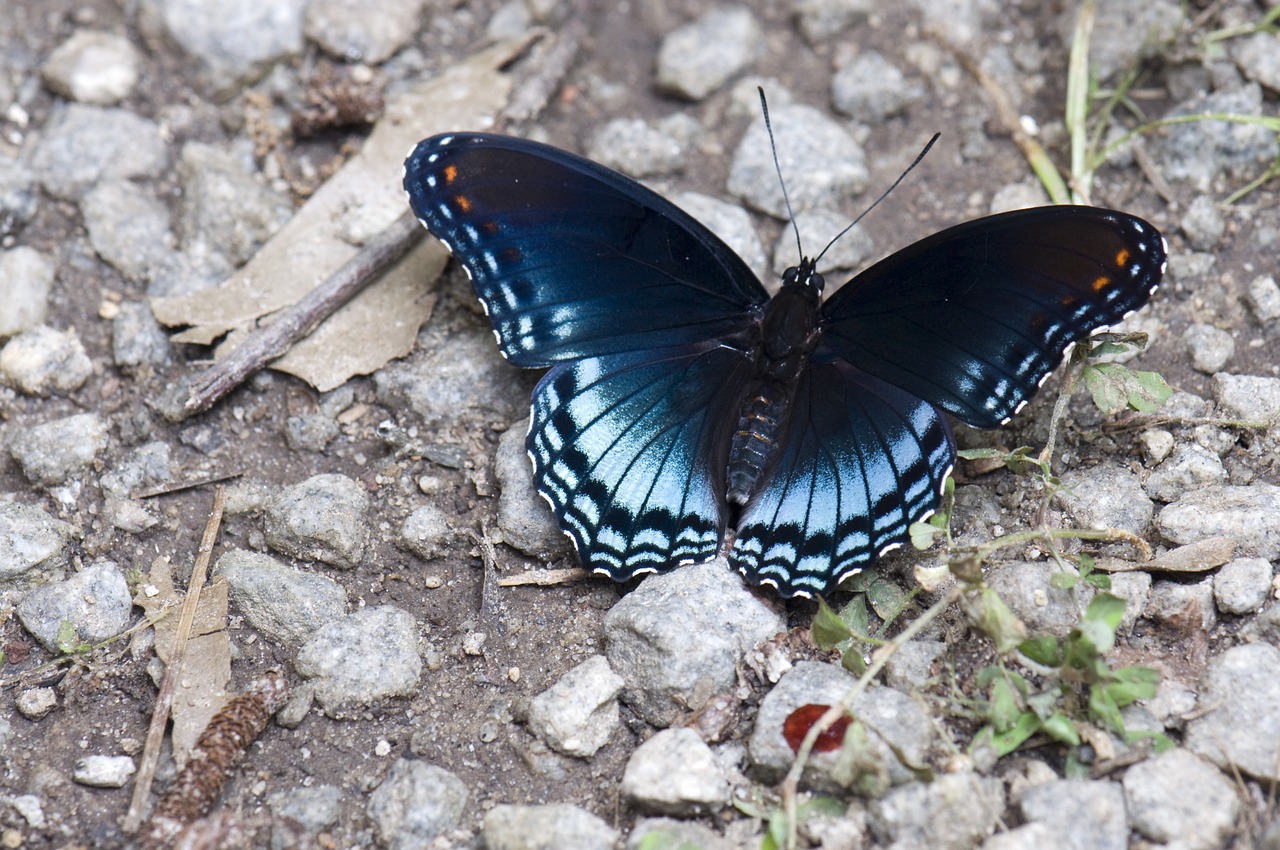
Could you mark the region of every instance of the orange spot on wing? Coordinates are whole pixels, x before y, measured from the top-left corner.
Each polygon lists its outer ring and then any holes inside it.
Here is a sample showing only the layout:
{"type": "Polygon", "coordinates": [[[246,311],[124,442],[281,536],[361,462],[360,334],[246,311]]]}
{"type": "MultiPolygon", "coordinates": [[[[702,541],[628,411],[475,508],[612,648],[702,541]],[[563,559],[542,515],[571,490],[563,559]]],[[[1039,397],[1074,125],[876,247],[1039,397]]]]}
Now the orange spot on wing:
{"type": "Polygon", "coordinates": [[[1130,257],[1130,251],[1126,248],[1122,248],[1117,251],[1115,258],[1115,265],[1119,268],[1124,268],[1128,266],[1130,257]]]}
{"type": "Polygon", "coordinates": [[[453,183],[457,177],[458,170],[456,165],[450,164],[444,168],[442,173],[445,183],[453,183]]]}
{"type": "Polygon", "coordinates": [[[1107,289],[1112,283],[1112,278],[1105,276],[1098,276],[1092,284],[1092,290],[1097,293],[1100,293],[1107,289]]]}
{"type": "Polygon", "coordinates": [[[468,196],[460,194],[454,197],[455,203],[463,213],[470,213],[472,208],[472,203],[468,196]]]}

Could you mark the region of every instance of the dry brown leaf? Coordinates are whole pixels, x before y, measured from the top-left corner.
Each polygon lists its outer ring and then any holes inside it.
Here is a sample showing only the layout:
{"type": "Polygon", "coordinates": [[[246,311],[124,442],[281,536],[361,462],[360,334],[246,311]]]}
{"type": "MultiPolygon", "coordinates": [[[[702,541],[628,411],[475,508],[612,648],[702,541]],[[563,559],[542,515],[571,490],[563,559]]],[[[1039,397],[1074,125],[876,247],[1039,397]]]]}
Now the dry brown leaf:
{"type": "MultiPolygon", "coordinates": [[[[217,578],[202,590],[183,662],[181,678],[172,703],[172,743],[174,758],[179,766],[183,765],[208,721],[229,699],[226,689],[231,677],[231,658],[229,637],[227,633],[228,604],[228,587],[225,579],[217,578]]],[[[182,602],[182,595],[174,587],[171,564],[167,558],[158,558],[152,565],[147,581],[159,592],[152,595],[140,591],[136,600],[150,618],[172,607],[175,611],[156,623],[156,654],[164,663],[169,663],[179,621],[176,609],[182,602]]]]}
{"type": "MultiPolygon", "coordinates": [[[[217,354],[221,356],[260,321],[268,324],[272,313],[295,302],[352,257],[366,239],[392,223],[405,211],[407,203],[401,185],[403,159],[419,139],[443,131],[488,128],[510,92],[511,78],[498,70],[524,47],[527,40],[513,40],[490,48],[389,99],[386,111],[359,153],[307,201],[301,209],[247,264],[218,287],[187,296],[152,299],[152,309],[161,324],[188,327],[174,336],[175,341],[209,345],[231,333],[217,354]]],[[[353,375],[366,374],[411,351],[418,330],[429,317],[435,300],[427,285],[442,271],[448,254],[435,240],[424,240],[377,281],[271,366],[296,375],[323,392],[340,385],[353,375]]]]}

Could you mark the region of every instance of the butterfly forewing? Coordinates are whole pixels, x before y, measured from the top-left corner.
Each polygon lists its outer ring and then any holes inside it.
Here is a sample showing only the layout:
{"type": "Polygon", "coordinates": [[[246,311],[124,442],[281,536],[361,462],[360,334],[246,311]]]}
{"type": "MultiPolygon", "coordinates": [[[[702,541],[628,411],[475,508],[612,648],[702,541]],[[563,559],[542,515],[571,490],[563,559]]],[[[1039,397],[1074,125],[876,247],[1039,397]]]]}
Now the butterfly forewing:
{"type": "Polygon", "coordinates": [[[870,563],[886,549],[905,540],[909,525],[936,509],[943,482],[950,471],[955,452],[948,426],[936,408],[839,360],[826,357],[821,350],[798,384],[792,418],[776,466],[765,489],[749,504],[741,521],[730,559],[753,583],[768,582],[785,595],[828,593],[841,578],[870,563]]]}
{"type": "Polygon", "coordinates": [[[723,433],[739,402],[749,363],[740,352],[717,345],[660,352],[612,355],[557,366],[548,373],[535,391],[528,443],[538,489],[548,498],[587,567],[622,581],[638,574],[714,558],[724,531],[724,468],[723,433]]]}
{"type": "Polygon", "coordinates": [[[1163,240],[1153,226],[1131,215],[1096,208],[1059,206],[1018,211],[967,222],[934,235],[895,254],[853,278],[824,304],[822,324],[826,343],[847,361],[950,412],[974,426],[993,427],[1008,419],[1036,391],[1041,381],[1061,360],[1065,348],[1098,328],[1115,322],[1145,304],[1160,281],[1165,259],[1163,240]]]}
{"type": "Polygon", "coordinates": [[[433,137],[420,142],[406,162],[404,184],[416,216],[462,261],[491,320],[503,354],[520,366],[543,366],[585,357],[698,343],[743,331],[768,294],[743,262],[713,234],[669,202],[631,180],[586,159],[534,142],[502,136],[460,133],[433,137]]]}

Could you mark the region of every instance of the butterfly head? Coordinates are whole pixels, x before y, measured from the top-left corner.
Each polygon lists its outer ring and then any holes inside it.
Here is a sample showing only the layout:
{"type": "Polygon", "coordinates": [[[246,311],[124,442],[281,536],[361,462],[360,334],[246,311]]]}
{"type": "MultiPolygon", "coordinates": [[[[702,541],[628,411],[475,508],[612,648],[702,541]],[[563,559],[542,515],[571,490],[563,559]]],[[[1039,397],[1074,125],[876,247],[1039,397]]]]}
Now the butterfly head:
{"type": "Polygon", "coordinates": [[[799,265],[787,268],[783,274],[783,287],[799,287],[811,290],[818,296],[822,295],[825,284],[825,278],[816,271],[816,261],[807,257],[802,259],[799,265]]]}

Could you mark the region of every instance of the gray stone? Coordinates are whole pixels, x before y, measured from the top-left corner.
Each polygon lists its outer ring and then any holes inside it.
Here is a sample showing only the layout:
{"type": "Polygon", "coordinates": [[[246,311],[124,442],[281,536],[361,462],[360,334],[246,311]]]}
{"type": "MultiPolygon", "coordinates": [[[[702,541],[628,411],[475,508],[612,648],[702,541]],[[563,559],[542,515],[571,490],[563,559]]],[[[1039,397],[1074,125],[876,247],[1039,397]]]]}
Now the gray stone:
{"type": "Polygon", "coordinates": [[[318,411],[288,417],[286,421],[285,437],[290,448],[301,451],[324,452],[328,445],[341,434],[341,430],[337,422],[331,417],[318,411]]]}
{"type": "Polygon", "coordinates": [[[1177,446],[1173,453],[1149,474],[1144,485],[1147,493],[1152,499],[1167,503],[1176,501],[1186,493],[1211,485],[1226,484],[1228,476],[1226,470],[1217,454],[1195,443],[1185,443],[1177,446]]]}
{"type": "Polygon", "coordinates": [[[832,103],[836,110],[864,124],[877,124],[904,111],[924,95],[922,86],[909,83],[904,74],[881,54],[873,50],[861,52],[834,75],[832,81],[832,103]]]}
{"type": "Polygon", "coordinates": [[[1247,36],[1230,40],[1231,56],[1245,77],[1258,82],[1274,92],[1280,92],[1280,42],[1276,38],[1274,32],[1260,32],[1247,36]]]}
{"type": "Polygon", "coordinates": [[[65,564],[65,548],[78,535],[74,527],[49,515],[40,507],[13,502],[0,505],[0,586],[30,571],[50,567],[60,567],[65,564]]]}
{"type": "Polygon", "coordinates": [[[29,395],[47,395],[51,393],[70,393],[80,388],[92,374],[93,366],[74,328],[61,332],[45,325],[39,325],[12,338],[0,351],[0,378],[29,395]]]}
{"type": "Polygon", "coordinates": [[[636,178],[672,173],[683,165],[684,151],[681,143],[672,136],[651,126],[643,120],[618,118],[610,121],[595,132],[588,146],[587,155],[595,161],[636,178]]]}
{"type": "Polygon", "coordinates": [[[1153,582],[1150,572],[1136,571],[1119,573],[1111,575],[1111,594],[1125,600],[1125,610],[1117,630],[1119,634],[1127,634],[1131,632],[1149,603],[1153,582]]]}
{"type": "Polygon", "coordinates": [[[573,551],[572,540],[561,531],[547,501],[540,496],[533,485],[531,465],[525,447],[525,435],[529,427],[526,420],[515,424],[500,436],[494,460],[495,477],[500,485],[497,524],[503,542],[542,561],[549,561],[573,551]]]}
{"type": "Polygon", "coordinates": [[[765,280],[768,268],[762,243],[749,213],[739,205],[696,192],[683,192],[671,197],[675,203],[714,233],[732,249],[761,280],[765,280]]]}
{"type": "Polygon", "coordinates": [[[107,424],[95,413],[86,413],[31,426],[15,434],[10,442],[10,451],[27,478],[34,483],[49,486],[62,485],[93,462],[107,444],[107,424]]]}
{"type": "MultiPolygon", "coordinates": [[[[1213,189],[1215,179],[1241,178],[1273,161],[1280,152],[1280,146],[1274,134],[1263,127],[1223,121],[1205,120],[1167,126],[1162,134],[1152,137],[1150,148],[1167,179],[1188,182],[1201,193],[1213,189]]],[[[1261,87],[1253,83],[1239,87],[1223,89],[1178,103],[1164,118],[1173,118],[1206,113],[1260,114],[1263,109],[1261,87]]],[[[1126,37],[1133,41],[1131,32],[1126,37]]]]}
{"type": "Polygon", "coordinates": [[[1160,622],[1169,623],[1189,631],[1208,631],[1216,624],[1217,620],[1213,597],[1212,579],[1207,578],[1195,584],[1184,584],[1172,581],[1154,581],[1151,595],[1144,613],[1147,618],[1160,622]]]}
{"type": "Polygon", "coordinates": [[[1280,286],[1273,275],[1259,275],[1249,283],[1246,293],[1246,300],[1255,315],[1260,322],[1268,322],[1280,317],[1280,286]]]}
{"type": "MultiPolygon", "coordinates": [[[[852,715],[865,723],[871,749],[865,769],[875,774],[855,777],[859,790],[872,794],[887,791],[887,786],[911,782],[916,776],[914,769],[925,765],[934,731],[928,712],[918,703],[894,689],[871,686],[853,702],[852,715]]],[[[783,736],[784,722],[795,710],[807,704],[831,705],[841,700],[858,680],[838,665],[800,660],[765,697],[760,706],[748,747],[750,759],[767,776],[779,778],[791,767],[795,754],[783,736]]],[[[832,771],[838,766],[837,752],[812,753],[803,778],[810,787],[831,789],[849,780],[832,771]]]]}
{"type": "Polygon", "coordinates": [[[625,768],[621,787],[622,795],[643,811],[682,816],[718,811],[726,805],[729,795],[729,785],[726,776],[709,747],[694,730],[685,726],[660,731],[633,752],[625,768]]]}
{"type": "Polygon", "coordinates": [[[890,657],[885,667],[886,683],[891,687],[904,691],[923,686],[933,678],[933,665],[947,650],[947,645],[944,641],[921,639],[915,639],[904,644],[890,657]]]}
{"type": "Polygon", "coordinates": [[[1148,464],[1157,464],[1166,459],[1175,447],[1175,438],[1169,430],[1158,428],[1144,430],[1139,436],[1140,446],[1148,464]]]}
{"type": "Polygon", "coordinates": [[[1156,526],[1162,536],[1175,543],[1188,544],[1214,537],[1225,536],[1235,540],[1242,554],[1252,554],[1271,560],[1280,559],[1280,487],[1260,482],[1245,486],[1222,485],[1205,487],[1187,493],[1161,510],[1156,519],[1156,526]]]}
{"type": "Polygon", "coordinates": [[[657,61],[656,84],[661,91],[695,101],[703,99],[752,62],[763,46],[763,33],[751,11],[745,6],[713,8],[696,21],[672,31],[662,40],[657,61]]]}
{"type": "Polygon", "coordinates": [[[614,850],[620,834],[599,817],[569,803],[537,806],[497,805],[484,816],[480,839],[485,850],[614,850]]]}
{"type": "Polygon", "coordinates": [[[232,600],[253,627],[277,643],[288,645],[308,641],[323,625],[340,620],[346,613],[346,592],[342,586],[326,576],[291,567],[263,554],[238,549],[226,552],[220,556],[215,567],[215,574],[227,578],[232,600]]]}
{"type": "Polygon", "coordinates": [[[1273,570],[1269,561],[1261,558],[1238,558],[1222,566],[1214,579],[1214,596],[1219,612],[1240,615],[1256,611],[1269,599],[1272,589],[1273,570]]]}
{"type": "Polygon", "coordinates": [[[352,479],[340,474],[321,474],[286,489],[269,499],[265,507],[264,529],[268,545],[277,551],[300,559],[321,561],[341,569],[352,569],[362,561],[367,543],[369,499],[362,487],[352,479]]]}
{"type": "Polygon", "coordinates": [[[119,102],[131,93],[139,78],[139,55],[127,38],[115,34],[88,30],[78,30],[51,53],[42,70],[43,80],[52,90],[71,100],[100,105],[111,105],[119,102]]]}
{"type": "Polygon", "coordinates": [[[1216,248],[1225,231],[1226,222],[1213,199],[1210,195],[1199,195],[1189,205],[1180,222],[1181,227],[1190,246],[1197,251],[1210,251],[1216,248]]]}
{"type": "Polygon", "coordinates": [[[735,845],[702,824],[689,821],[658,817],[654,818],[643,818],[636,822],[627,838],[626,850],[735,850],[735,845]]]}
{"type": "Polygon", "coordinates": [[[58,632],[64,622],[70,622],[75,627],[77,639],[91,644],[100,643],[118,634],[128,627],[132,601],[124,575],[115,562],[101,561],[86,567],[66,580],[42,586],[28,594],[17,606],[17,614],[23,625],[49,651],[58,652],[58,632]]]}
{"type": "Polygon", "coordinates": [[[993,835],[980,845],[981,850],[1057,850],[1060,846],[1057,842],[1060,834],[1047,824],[1040,822],[1033,822],[993,835]]]}
{"type": "MultiPolygon", "coordinates": [[[[1176,0],[1112,0],[1098,5],[1089,43],[1089,70],[1101,80],[1106,80],[1135,66],[1142,60],[1158,56],[1163,46],[1174,40],[1185,20],[1182,8],[1176,0]]],[[[1070,44],[1077,17],[1073,11],[1061,15],[1058,30],[1066,44],[1070,44]]]]}
{"type": "Polygon", "coordinates": [[[410,695],[416,692],[422,665],[417,649],[419,634],[416,622],[410,614],[392,606],[378,606],[358,610],[337,621],[324,624],[300,650],[295,661],[295,669],[304,678],[315,679],[315,696],[327,713],[334,717],[384,698],[410,695]]]}
{"type": "Polygon", "coordinates": [[[190,142],[183,147],[179,171],[183,181],[183,202],[178,228],[184,250],[220,254],[234,267],[245,263],[293,214],[292,205],[286,197],[276,192],[254,176],[242,159],[229,152],[202,143],[190,142]]]}
{"type": "Polygon", "coordinates": [[[1088,529],[1121,529],[1140,536],[1146,533],[1154,513],[1154,507],[1143,488],[1140,479],[1128,468],[1113,462],[1105,462],[1088,469],[1073,469],[1063,475],[1063,486],[1054,499],[1069,514],[1076,525],[1088,529]]]}
{"type": "MultiPolygon", "coordinates": [[[[821,111],[805,105],[791,105],[772,109],[772,121],[778,155],[793,210],[797,212],[822,207],[839,209],[844,201],[864,190],[869,176],[862,148],[846,129],[821,111]]],[[[729,192],[745,201],[750,207],[782,219],[788,216],[773,159],[772,150],[763,120],[756,120],[749,127],[733,156],[727,186],[729,192]]]]}
{"type": "Polygon", "coordinates": [[[1192,715],[1196,707],[1197,696],[1196,690],[1178,679],[1165,676],[1158,683],[1155,696],[1141,703],[1164,728],[1181,729],[1185,724],[1185,718],[1192,715]]]}
{"type": "Polygon", "coordinates": [[[1079,623],[1095,592],[1092,586],[1079,581],[1071,589],[1053,587],[1053,576],[1062,571],[1051,562],[1000,562],[987,573],[987,585],[1000,596],[1016,616],[1024,622],[1030,634],[1045,634],[1063,638],[1079,623]]]}
{"type": "Polygon", "coordinates": [[[492,332],[487,328],[473,332],[447,332],[429,322],[419,335],[417,348],[411,355],[375,372],[373,376],[379,402],[393,409],[412,410],[427,428],[443,428],[458,422],[464,414],[478,413],[497,422],[510,421],[528,412],[528,387],[520,373],[502,358],[494,344],[492,332]]]}
{"type": "Polygon", "coordinates": [[[1222,373],[1214,374],[1212,382],[1214,399],[1227,411],[1242,418],[1257,421],[1280,422],[1280,378],[1222,373]]]}
{"type": "Polygon", "coordinates": [[[77,202],[100,180],[158,176],[166,165],[167,151],[158,125],[127,110],[72,103],[56,113],[33,155],[33,165],[45,189],[56,197],[77,202]]]}
{"type": "MultiPolygon", "coordinates": [[[[19,229],[34,218],[39,206],[35,175],[25,161],[12,159],[0,152],[0,239],[12,239],[19,229]]],[[[0,273],[0,294],[4,289],[4,276],[0,273]]],[[[0,305],[0,318],[5,315],[4,309],[0,305]]],[[[3,327],[0,325],[0,337],[4,336],[3,327]]]]}
{"type": "Polygon", "coordinates": [[[1253,643],[1233,647],[1211,661],[1201,683],[1199,705],[1202,713],[1188,722],[1185,747],[1208,758],[1220,767],[1235,769],[1264,781],[1280,781],[1280,649],[1265,643],[1253,643]]]}
{"type": "Polygon", "coordinates": [[[334,785],[318,785],[309,787],[300,786],[273,793],[267,798],[272,815],[299,823],[312,836],[324,829],[337,823],[343,812],[345,797],[343,789],[334,785]]]}
{"type": "Polygon", "coordinates": [[[1048,846],[1065,850],[1125,850],[1128,846],[1128,830],[1125,813],[1125,802],[1122,786],[1118,782],[1070,779],[1054,781],[1034,786],[1024,791],[1019,801],[1024,820],[1043,823],[1051,828],[1055,837],[1048,846]]]}
{"type": "Polygon", "coordinates": [[[105,788],[123,788],[136,771],[133,759],[128,756],[89,755],[77,759],[73,771],[73,780],[82,785],[105,788]]]}
{"type": "Polygon", "coordinates": [[[306,6],[305,35],[335,58],[346,62],[381,63],[412,41],[422,25],[421,17],[425,0],[385,0],[377,6],[376,14],[370,14],[369,8],[344,0],[311,0],[306,6]]]}
{"type": "Polygon", "coordinates": [[[112,320],[112,351],[115,364],[126,372],[136,372],[169,364],[172,354],[172,348],[168,337],[155,318],[147,304],[133,301],[121,304],[119,312],[112,320]]]}
{"type": "Polygon", "coordinates": [[[620,724],[617,697],[623,686],[623,679],[613,672],[605,656],[595,655],[566,673],[551,686],[530,701],[528,713],[528,727],[551,748],[566,755],[585,758],[595,754],[608,740],[620,724]]]}
{"type": "Polygon", "coordinates": [[[260,77],[275,62],[300,52],[303,46],[303,20],[304,0],[285,0],[264,4],[256,0],[158,0],[161,19],[170,36],[189,53],[201,61],[214,87],[221,92],[229,91],[238,83],[260,77]]]}
{"type": "Polygon", "coordinates": [[[105,493],[118,498],[127,498],[135,491],[144,486],[152,486],[169,481],[172,473],[171,466],[171,450],[168,444],[160,441],[151,441],[137,448],[115,466],[112,470],[101,477],[99,484],[105,493]]]}
{"type": "Polygon", "coordinates": [[[603,621],[609,665],[627,682],[621,697],[645,720],[661,728],[669,725],[695,701],[695,693],[718,693],[736,683],[736,666],[754,646],[786,628],[785,618],[745,587],[741,578],[730,570],[722,558],[705,564],[686,566],[668,573],[650,576],[611,609],[603,621]]]}
{"type": "Polygon", "coordinates": [[[1214,850],[1223,846],[1235,830],[1241,802],[1233,784],[1217,767],[1184,749],[1173,749],[1130,767],[1122,778],[1130,824],[1152,841],[1187,850],[1214,850]]]}
{"type": "Polygon", "coordinates": [[[54,279],[54,265],[45,255],[28,246],[19,246],[9,250],[0,252],[0,340],[35,327],[43,323],[47,315],[47,303],[54,279]]]}
{"type": "Polygon", "coordinates": [[[158,198],[129,181],[114,179],[101,181],[81,200],[80,205],[91,244],[100,257],[129,280],[145,282],[155,279],[176,262],[173,256],[174,237],[170,228],[169,211],[158,198]]]}
{"type": "Polygon", "coordinates": [[[444,511],[432,504],[426,504],[417,508],[406,519],[401,529],[400,540],[402,546],[424,560],[430,560],[440,556],[449,546],[454,534],[444,511]]]}
{"type": "Polygon", "coordinates": [[[1213,374],[1223,369],[1235,355],[1235,341],[1233,336],[1228,332],[1209,324],[1201,323],[1192,323],[1184,333],[1184,340],[1194,369],[1205,374],[1213,374]]]}
{"type": "Polygon", "coordinates": [[[384,845],[392,850],[427,850],[437,836],[450,832],[458,827],[469,796],[466,786],[457,776],[442,768],[422,761],[400,758],[392,767],[380,786],[370,795],[367,811],[370,819],[375,825],[384,845]]]}
{"type": "Polygon", "coordinates": [[[15,707],[22,716],[30,720],[37,720],[46,716],[56,708],[58,703],[57,692],[52,688],[46,687],[24,689],[14,701],[15,707]]]}
{"type": "Polygon", "coordinates": [[[876,8],[874,0],[801,0],[795,5],[797,26],[806,40],[812,44],[827,40],[850,28],[864,24],[876,8]]]}
{"type": "MultiPolygon", "coordinates": [[[[869,233],[863,227],[855,226],[834,243],[823,257],[823,274],[837,269],[846,270],[856,270],[875,254],[875,244],[869,233]]],[[[815,246],[825,246],[851,223],[849,219],[838,211],[827,209],[814,209],[797,212],[794,222],[806,245],[806,251],[815,246]]],[[[791,227],[784,227],[774,245],[772,269],[780,277],[788,267],[796,266],[798,262],[795,232],[791,227]]]]}
{"type": "Polygon", "coordinates": [[[877,839],[896,848],[928,847],[932,850],[968,850],[994,831],[1001,818],[1005,804],[1003,784],[995,777],[981,777],[971,773],[940,774],[933,782],[915,782],[891,790],[884,797],[871,801],[869,808],[869,825],[877,839]]]}

